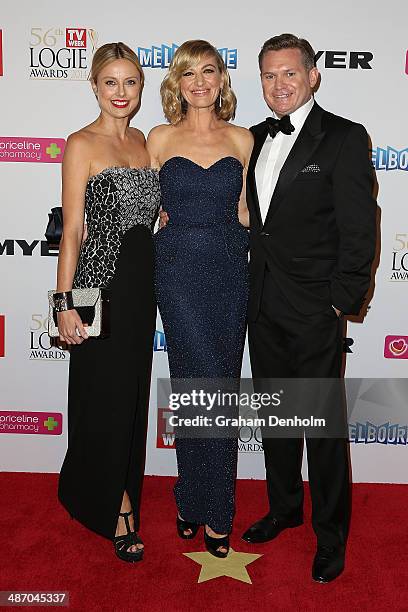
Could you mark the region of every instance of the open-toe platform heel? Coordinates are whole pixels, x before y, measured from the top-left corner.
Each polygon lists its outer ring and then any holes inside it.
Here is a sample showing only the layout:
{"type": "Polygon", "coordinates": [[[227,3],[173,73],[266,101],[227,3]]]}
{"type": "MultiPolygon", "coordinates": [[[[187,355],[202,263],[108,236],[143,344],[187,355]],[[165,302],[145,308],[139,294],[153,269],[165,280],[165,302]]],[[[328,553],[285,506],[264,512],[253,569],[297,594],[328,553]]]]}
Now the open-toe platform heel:
{"type": "Polygon", "coordinates": [[[199,524],[183,520],[177,515],[176,525],[177,523],[177,531],[179,536],[183,539],[191,539],[195,537],[197,533],[200,526],[199,524]],[[189,530],[192,532],[189,534],[183,533],[187,530],[189,530]]]}
{"type": "Polygon", "coordinates": [[[128,562],[136,562],[142,560],[144,552],[144,548],[139,548],[134,552],[128,550],[132,545],[143,544],[141,539],[137,533],[131,530],[128,516],[132,515],[132,512],[120,512],[119,516],[124,518],[127,531],[125,535],[114,536],[113,541],[116,555],[122,560],[128,562]]]}
{"type": "Polygon", "coordinates": [[[229,535],[220,538],[216,538],[209,536],[204,527],[204,541],[208,552],[216,557],[221,558],[226,558],[229,552],[229,535]],[[217,549],[224,547],[228,551],[224,552],[217,549]]]}

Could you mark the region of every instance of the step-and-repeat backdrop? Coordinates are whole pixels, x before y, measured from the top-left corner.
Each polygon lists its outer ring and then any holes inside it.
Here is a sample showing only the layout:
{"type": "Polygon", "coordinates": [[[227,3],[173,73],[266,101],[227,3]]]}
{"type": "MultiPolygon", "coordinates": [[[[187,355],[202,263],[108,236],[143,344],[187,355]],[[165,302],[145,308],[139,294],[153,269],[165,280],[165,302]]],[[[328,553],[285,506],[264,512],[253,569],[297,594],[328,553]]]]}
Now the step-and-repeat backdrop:
{"type": "MultiPolygon", "coordinates": [[[[252,4],[208,2],[201,6],[157,1],[141,4],[126,0],[116,4],[93,0],[64,3],[23,1],[2,6],[0,29],[0,192],[0,470],[54,472],[60,469],[67,442],[66,388],[70,353],[51,347],[46,329],[47,290],[54,287],[58,252],[48,246],[43,235],[50,207],[60,205],[60,172],[66,136],[94,119],[99,112],[87,78],[95,48],[110,41],[124,41],[136,50],[147,75],[141,110],[132,122],[145,132],[164,120],[158,90],[175,49],[186,39],[206,38],[220,50],[228,67],[238,100],[236,123],[247,127],[262,120],[268,112],[262,98],[257,62],[259,47],[272,35],[290,31],[309,39],[317,52],[317,64],[322,76],[317,100],[326,109],[365,124],[372,140],[372,161],[377,173],[381,242],[374,294],[365,320],[348,322],[344,345],[347,356],[346,377],[363,379],[352,387],[352,401],[363,402],[368,416],[350,424],[350,443],[355,481],[408,482],[407,415],[403,385],[408,363],[408,220],[407,207],[408,133],[406,117],[408,74],[407,4],[401,0],[392,3],[392,20],[385,6],[347,0],[337,5],[320,0],[276,5],[265,0],[252,4]],[[400,406],[399,416],[389,409],[395,400],[400,406]]],[[[155,380],[168,375],[166,344],[159,318],[154,344],[154,360],[146,473],[169,475],[176,473],[173,431],[166,431],[163,406],[157,406],[155,380]]],[[[264,478],[260,433],[244,427],[240,433],[239,476],[264,478]]],[[[247,351],[244,357],[243,376],[251,376],[247,351]]],[[[122,424],[112,422],[112,433],[122,424]]]]}

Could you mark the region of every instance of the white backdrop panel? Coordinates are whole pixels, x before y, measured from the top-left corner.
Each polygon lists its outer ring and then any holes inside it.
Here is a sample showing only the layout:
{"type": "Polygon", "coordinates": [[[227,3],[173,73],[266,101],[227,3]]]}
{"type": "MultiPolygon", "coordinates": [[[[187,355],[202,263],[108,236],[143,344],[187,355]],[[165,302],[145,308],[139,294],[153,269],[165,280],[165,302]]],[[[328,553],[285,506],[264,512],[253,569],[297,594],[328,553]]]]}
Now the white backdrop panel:
{"type": "MultiPolygon", "coordinates": [[[[237,49],[238,67],[231,69],[232,84],[239,100],[236,123],[247,127],[262,120],[268,113],[262,98],[256,58],[263,40],[287,30],[309,38],[317,51],[337,51],[337,67],[330,67],[330,54],[323,53],[318,62],[323,81],[316,97],[321,106],[366,125],[375,149],[403,151],[408,145],[405,117],[408,76],[405,64],[408,41],[406,34],[408,7],[403,0],[392,2],[392,30],[386,26],[390,19],[383,7],[364,0],[358,3],[347,0],[338,5],[319,0],[309,4],[298,0],[283,6],[262,0],[251,6],[232,5],[208,0],[201,8],[159,0],[142,6],[127,0],[117,4],[92,0],[62,4],[44,0],[36,4],[25,0],[3,6],[1,26],[3,37],[3,74],[0,78],[2,109],[0,116],[0,173],[1,195],[0,220],[0,273],[1,277],[0,312],[0,356],[0,415],[36,412],[62,414],[62,435],[53,435],[52,424],[48,434],[6,433],[0,418],[0,470],[58,472],[66,449],[66,397],[68,354],[49,349],[43,323],[47,311],[46,291],[55,285],[56,257],[41,253],[41,242],[49,209],[60,203],[60,164],[5,161],[4,150],[7,137],[44,138],[52,143],[95,119],[98,109],[88,81],[63,78],[30,79],[30,40],[35,65],[42,47],[55,51],[66,46],[66,29],[87,29],[86,67],[76,77],[87,73],[93,46],[121,39],[134,48],[170,47],[192,38],[206,38],[219,48],[237,49]],[[349,67],[355,52],[373,54],[368,69],[349,67]],[[21,246],[27,251],[32,246],[32,255],[24,255],[21,246]]],[[[406,169],[378,169],[379,199],[382,217],[382,254],[377,272],[375,293],[365,322],[348,322],[347,337],[352,341],[346,373],[350,377],[406,378],[408,360],[401,358],[384,358],[384,342],[389,334],[408,342],[406,300],[408,253],[408,222],[406,208],[406,169]],[[390,280],[394,271],[400,273],[399,280],[390,280]]],[[[408,482],[405,444],[352,444],[354,481],[385,482],[408,482]]],[[[176,471],[174,449],[157,448],[156,378],[168,375],[166,352],[155,350],[148,440],[147,473],[173,475],[176,471]]],[[[146,82],[142,107],[132,123],[146,132],[163,120],[158,89],[166,69],[146,67],[146,82]]],[[[243,443],[238,466],[240,477],[264,478],[263,457],[255,439],[243,443]]],[[[251,376],[247,351],[244,357],[243,376],[251,376]]],[[[43,51],[43,61],[49,64],[52,51],[43,51]]],[[[61,64],[68,53],[60,52],[61,64]]],[[[163,330],[159,317],[156,329],[163,330]]],[[[407,426],[408,415],[400,425],[407,426]]]]}

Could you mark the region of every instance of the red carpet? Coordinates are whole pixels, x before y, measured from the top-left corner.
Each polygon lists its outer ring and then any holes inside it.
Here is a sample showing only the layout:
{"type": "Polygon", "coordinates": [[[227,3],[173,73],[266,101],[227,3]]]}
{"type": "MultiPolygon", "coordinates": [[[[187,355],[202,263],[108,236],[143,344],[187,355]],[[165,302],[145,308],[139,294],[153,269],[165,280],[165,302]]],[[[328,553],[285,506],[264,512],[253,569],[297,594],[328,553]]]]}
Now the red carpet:
{"type": "Polygon", "coordinates": [[[237,512],[231,546],[237,551],[264,554],[247,567],[253,584],[246,584],[225,576],[197,585],[200,567],[181,553],[204,550],[201,530],[194,541],[182,541],[176,536],[172,490],[174,478],[146,477],[144,490],[141,534],[146,546],[145,559],[140,563],[127,565],[115,557],[111,543],[85,529],[77,522],[71,520],[56,499],[57,475],[1,473],[0,478],[0,590],[70,591],[70,610],[174,612],[195,611],[243,612],[256,611],[323,611],[408,610],[407,596],[408,574],[408,485],[354,485],[353,517],[345,573],[336,581],[326,586],[312,583],[310,572],[315,546],[314,535],[310,525],[310,505],[307,500],[305,525],[283,533],[273,542],[255,547],[240,541],[239,534],[266,511],[265,483],[260,481],[237,481],[237,512]]]}

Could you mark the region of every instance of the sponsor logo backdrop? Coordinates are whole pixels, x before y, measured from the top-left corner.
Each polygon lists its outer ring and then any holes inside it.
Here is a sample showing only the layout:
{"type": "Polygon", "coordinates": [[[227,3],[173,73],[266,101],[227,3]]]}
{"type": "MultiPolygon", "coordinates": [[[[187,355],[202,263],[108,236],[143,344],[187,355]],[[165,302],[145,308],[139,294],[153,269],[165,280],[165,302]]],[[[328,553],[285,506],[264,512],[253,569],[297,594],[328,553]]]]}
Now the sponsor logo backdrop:
{"type": "MultiPolygon", "coordinates": [[[[315,1],[312,10],[299,0],[277,9],[266,0],[261,0],[254,6],[229,5],[207,0],[207,20],[190,21],[187,10],[169,11],[165,0],[141,7],[128,0],[113,8],[95,1],[62,5],[46,0],[38,4],[24,0],[17,4],[10,3],[3,9],[0,36],[0,91],[3,109],[0,118],[0,162],[1,194],[0,221],[0,412],[3,426],[0,430],[0,470],[58,472],[63,459],[67,441],[66,399],[69,353],[52,347],[45,332],[47,290],[55,285],[56,251],[48,247],[43,236],[50,207],[60,204],[60,164],[67,135],[95,119],[98,109],[87,80],[94,50],[103,43],[121,40],[135,48],[145,68],[146,83],[141,110],[132,122],[145,132],[164,120],[160,104],[159,86],[176,47],[186,39],[202,37],[211,41],[221,52],[228,66],[239,102],[236,123],[247,126],[261,121],[268,113],[261,95],[257,59],[260,46],[269,36],[289,30],[309,38],[316,50],[322,83],[315,99],[329,110],[365,124],[370,135],[372,161],[377,173],[382,223],[382,254],[377,271],[375,292],[364,325],[357,318],[349,322],[345,335],[346,377],[403,379],[407,373],[408,320],[406,314],[406,286],[408,263],[408,217],[406,199],[408,129],[403,119],[406,113],[408,5],[401,0],[393,3],[394,20],[392,34],[384,31],[384,9],[365,0],[359,3],[345,0],[340,11],[322,0],[315,1]],[[370,14],[370,28],[366,27],[368,10],[370,14]],[[392,91],[392,112],[389,106],[392,91]]],[[[380,418],[353,423],[350,434],[355,481],[407,482],[407,419],[394,420],[382,405],[380,418]]],[[[168,375],[166,342],[158,316],[154,347],[154,359],[147,460],[148,474],[177,474],[172,433],[165,430],[164,406],[157,407],[155,380],[168,375]]],[[[239,476],[264,478],[262,447],[259,431],[241,430],[240,436],[239,476]]],[[[247,351],[244,356],[243,377],[251,376],[247,351]]]]}

